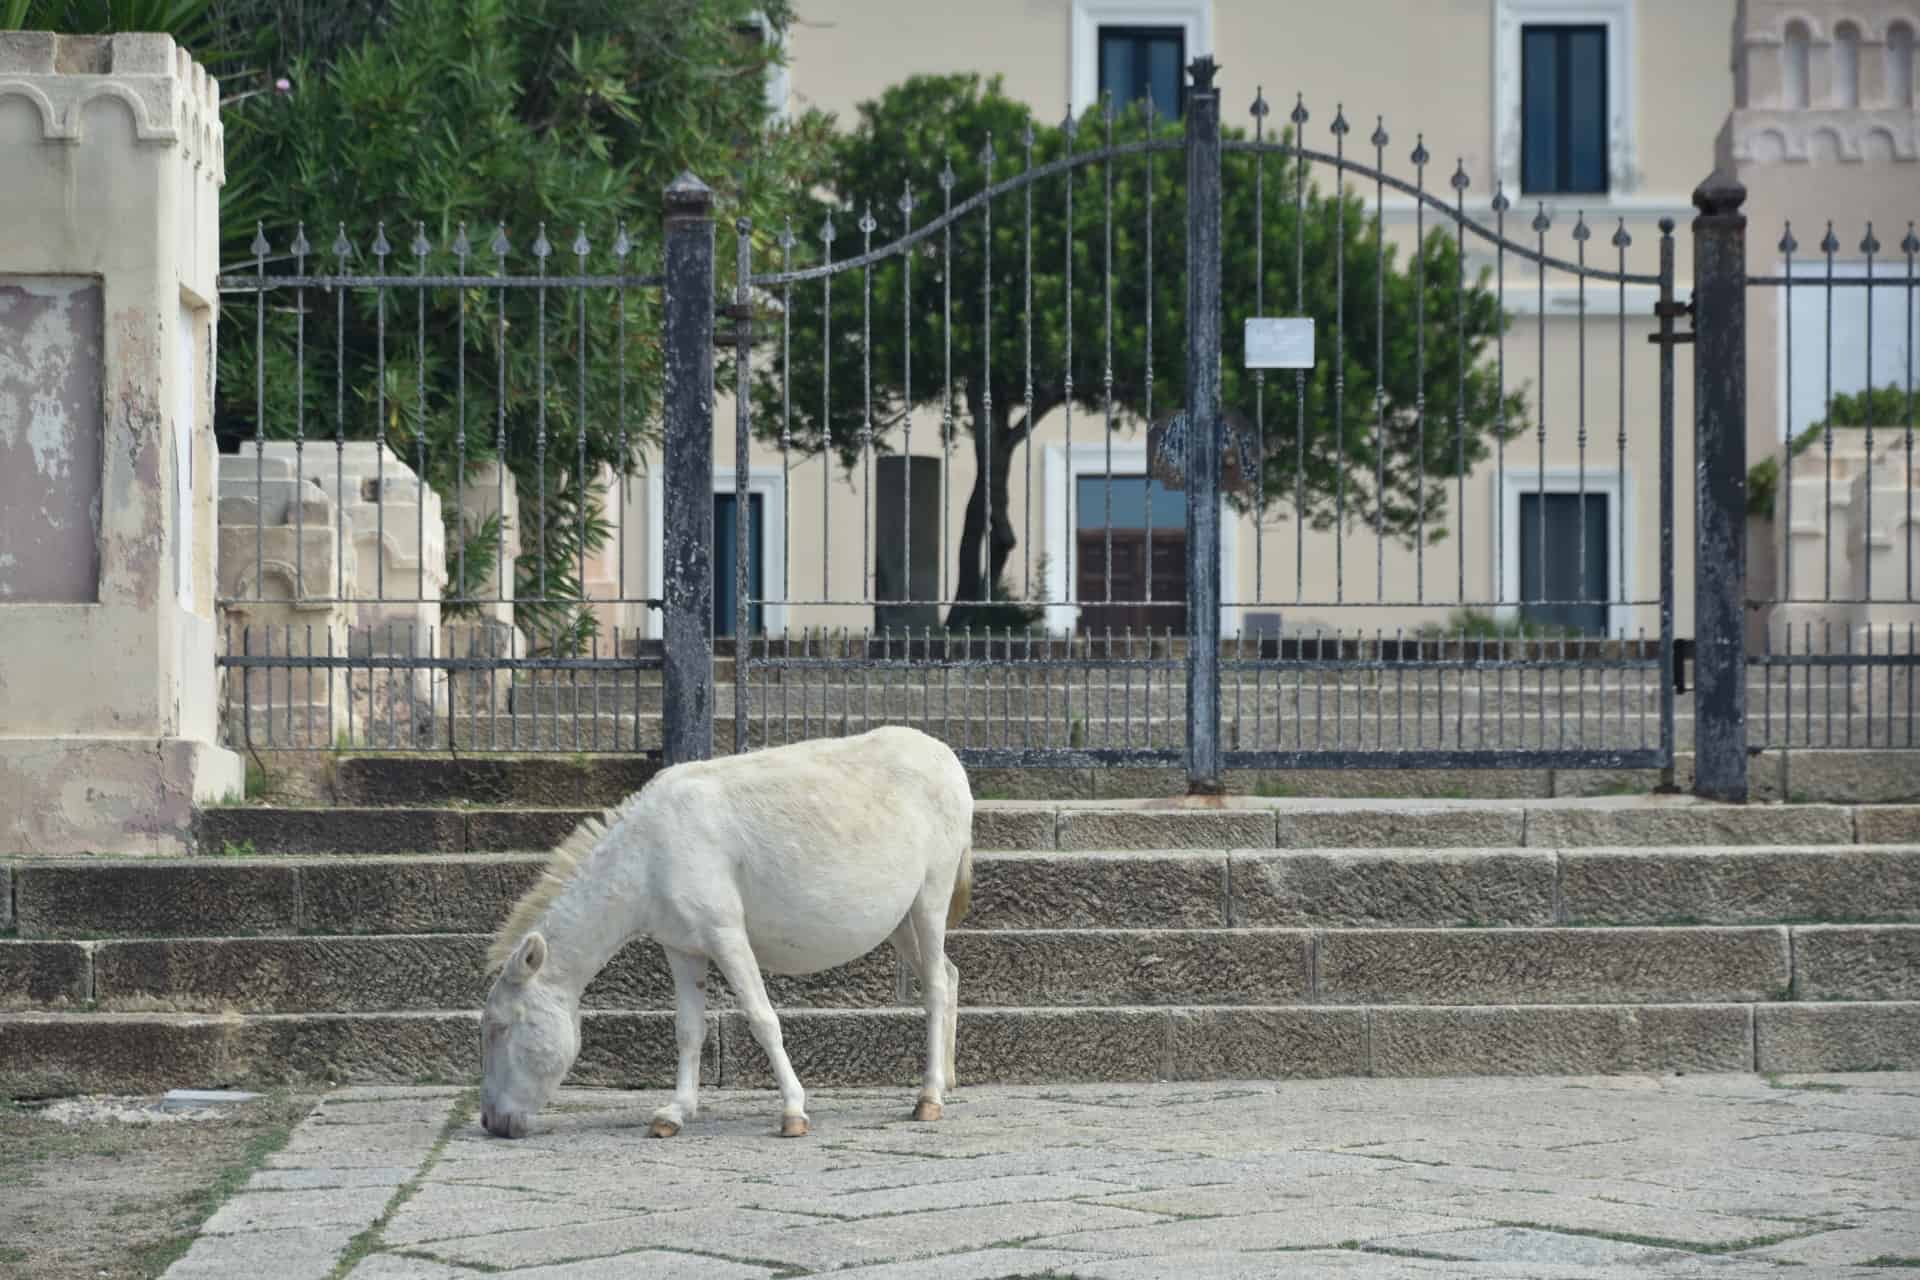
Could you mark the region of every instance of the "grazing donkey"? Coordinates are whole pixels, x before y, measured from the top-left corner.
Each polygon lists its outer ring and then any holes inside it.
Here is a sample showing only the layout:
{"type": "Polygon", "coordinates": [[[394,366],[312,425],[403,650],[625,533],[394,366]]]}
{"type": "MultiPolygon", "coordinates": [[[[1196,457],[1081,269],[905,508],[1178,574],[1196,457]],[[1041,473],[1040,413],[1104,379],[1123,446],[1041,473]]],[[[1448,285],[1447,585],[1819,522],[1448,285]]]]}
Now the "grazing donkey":
{"type": "Polygon", "coordinates": [[[653,1114],[650,1136],[670,1137],[695,1118],[708,960],[718,965],[772,1066],[782,1099],[781,1137],[808,1133],[803,1090],[789,1062],[759,971],[801,975],[848,963],[888,939],[921,980],[927,1016],[927,1060],[914,1120],[938,1120],[953,1075],[958,973],[945,954],[944,935],[965,914],[971,887],[971,796],[965,771],[948,746],[915,730],[890,726],[854,738],[818,740],[669,769],[603,819],[586,821],[554,854],[544,874],[519,902],[493,942],[488,965],[497,972],[482,1017],[482,1125],[495,1136],[522,1138],[536,1112],[551,1099],[579,1053],[581,992],[623,945],[644,934],[664,947],[676,988],[678,1066],[673,1100],[653,1114]]]}

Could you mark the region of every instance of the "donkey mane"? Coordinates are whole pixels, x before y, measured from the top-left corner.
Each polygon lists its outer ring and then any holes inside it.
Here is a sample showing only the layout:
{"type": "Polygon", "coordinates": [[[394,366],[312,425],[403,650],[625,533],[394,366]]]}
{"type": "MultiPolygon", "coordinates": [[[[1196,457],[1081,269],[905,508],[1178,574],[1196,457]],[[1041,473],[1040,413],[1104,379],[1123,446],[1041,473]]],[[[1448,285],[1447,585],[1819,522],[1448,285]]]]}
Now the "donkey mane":
{"type": "Polygon", "coordinates": [[[635,792],[615,808],[606,810],[599,816],[586,819],[552,852],[539,877],[518,901],[490,944],[486,960],[488,973],[493,974],[502,970],[519,942],[531,931],[597,848],[608,830],[636,806],[642,793],[635,792]]]}

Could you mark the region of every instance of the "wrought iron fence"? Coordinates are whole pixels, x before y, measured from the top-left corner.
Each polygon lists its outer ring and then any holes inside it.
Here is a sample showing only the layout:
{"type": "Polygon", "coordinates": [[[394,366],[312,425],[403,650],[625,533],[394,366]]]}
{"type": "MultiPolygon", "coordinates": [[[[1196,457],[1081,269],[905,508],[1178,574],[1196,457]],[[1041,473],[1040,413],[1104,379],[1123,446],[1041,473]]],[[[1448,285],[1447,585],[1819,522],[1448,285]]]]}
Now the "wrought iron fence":
{"type": "Polygon", "coordinates": [[[582,227],[564,248],[539,229],[446,227],[437,244],[422,223],[396,248],[384,222],[358,244],[343,225],[318,249],[301,226],[277,246],[258,232],[249,258],[220,277],[230,334],[222,354],[219,569],[225,640],[219,657],[228,738],[249,749],[526,750],[659,750],[658,589],[630,561],[624,513],[644,445],[657,440],[661,272],[646,267],[659,254],[616,226],[598,243],[582,227]]]}
{"type": "Polygon", "coordinates": [[[1900,242],[1889,251],[1868,223],[1858,241],[1842,240],[1831,222],[1810,252],[1786,224],[1773,245],[1778,268],[1746,276],[1747,293],[1781,339],[1775,446],[1764,450],[1750,474],[1753,565],[1748,577],[1750,696],[1760,700],[1751,746],[1776,751],[1780,790],[1789,791],[1792,753],[1811,749],[1916,749],[1916,676],[1920,676],[1920,585],[1915,562],[1920,552],[1920,519],[1916,519],[1916,327],[1920,236],[1910,221],[1900,242]]]}
{"type": "Polygon", "coordinates": [[[409,245],[266,241],[222,277],[230,333],[220,421],[231,437],[220,546],[229,726],[249,746],[659,751],[671,762],[732,750],[906,722],[946,737],[974,765],[1183,765],[1195,790],[1217,789],[1223,768],[1528,767],[1669,769],[1691,744],[1701,795],[1743,798],[1750,749],[1913,745],[1913,231],[1902,241],[1903,269],[1838,270],[1833,234],[1810,276],[1785,235],[1781,275],[1749,274],[1739,187],[1716,174],[1696,194],[1692,301],[1677,299],[1674,226],[1594,228],[1579,211],[1521,210],[1416,139],[1397,175],[1385,120],[1358,149],[1343,109],[1322,126],[1299,99],[1277,133],[1257,97],[1244,132],[1223,129],[1210,62],[1198,61],[1180,125],[1104,108],[950,154],[940,173],[818,200],[807,235],[735,224],[731,263],[716,262],[713,195],[690,175],[667,189],[658,242],[514,232],[415,227],[409,245]],[[1816,420],[1797,397],[1809,297],[1825,307],[1819,432],[1774,458],[1783,556],[1748,565],[1748,298],[1781,308],[1786,441],[1816,420]],[[1877,297],[1904,297],[1904,429],[1871,420],[1854,450],[1831,410],[1850,389],[1875,386],[1877,297]],[[1316,358],[1275,370],[1224,338],[1280,311],[1315,321],[1316,358]],[[1695,638],[1675,636],[1675,473],[1692,450],[1695,638]],[[1675,350],[1694,343],[1694,431],[1677,439],[1675,350]],[[716,391],[731,390],[733,463],[715,462],[716,391]],[[1864,346],[1834,322],[1863,297],[1864,346]],[[1817,523],[1823,562],[1792,554],[1817,523]]]}

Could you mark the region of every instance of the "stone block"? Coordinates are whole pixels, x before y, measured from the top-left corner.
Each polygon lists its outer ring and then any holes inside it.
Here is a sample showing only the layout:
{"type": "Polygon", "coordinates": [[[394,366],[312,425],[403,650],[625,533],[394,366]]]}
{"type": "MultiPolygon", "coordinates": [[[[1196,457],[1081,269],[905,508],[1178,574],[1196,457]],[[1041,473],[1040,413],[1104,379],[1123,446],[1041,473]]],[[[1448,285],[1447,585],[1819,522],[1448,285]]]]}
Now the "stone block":
{"type": "Polygon", "coordinates": [[[1397,849],[1466,848],[1517,848],[1523,844],[1524,811],[1517,807],[1484,807],[1369,805],[1318,810],[1280,809],[1277,814],[1277,847],[1303,849],[1387,848],[1397,849]]]}
{"type": "Polygon", "coordinates": [[[1320,935],[1317,998],[1329,1003],[1457,1005],[1749,1001],[1787,999],[1790,977],[1788,932],[1782,928],[1698,929],[1337,930],[1320,935]]]}
{"type": "Polygon", "coordinates": [[[244,1075],[230,1062],[229,1047],[238,1020],[190,1016],[156,1016],[100,1014],[0,1013],[0,1095],[27,1097],[90,1093],[157,1093],[178,1085],[217,1085],[244,1075]]]}
{"type": "Polygon", "coordinates": [[[1305,998],[1311,986],[1311,936],[1303,931],[1206,930],[958,931],[947,935],[947,953],[959,970],[962,998],[967,1004],[1006,1007],[1044,1006],[1278,1004],[1305,998]]]}
{"type": "Polygon", "coordinates": [[[1172,1014],[1172,1079],[1266,1079],[1365,1075],[1368,1069],[1367,1010],[1351,1009],[1279,1008],[1181,1009],[1172,1014]]]}
{"type": "Polygon", "coordinates": [[[465,849],[474,852],[528,852],[545,851],[557,848],[586,819],[601,817],[603,809],[519,809],[473,810],[466,813],[465,849]]]}
{"type": "Polygon", "coordinates": [[[1085,809],[1063,808],[1059,815],[1059,847],[1064,850],[1203,849],[1268,848],[1274,847],[1274,815],[1270,809],[1184,808],[1085,809]]]}
{"type": "Polygon", "coordinates": [[[1920,1069],[1920,1002],[1769,1005],[1756,1009],[1757,1070],[1764,1072],[1824,1072],[1920,1069]]]}
{"type": "MultiPolygon", "coordinates": [[[[763,974],[764,987],[776,1009],[831,1007],[877,1007],[897,1005],[900,993],[899,962],[891,946],[884,945],[850,962],[818,973],[802,975],[763,974]]],[[[583,1002],[590,1008],[675,1011],[676,997],[670,970],[660,947],[649,939],[639,939],[622,949],[587,988],[583,1002]]],[[[707,1005],[711,1010],[736,1007],[736,997],[714,966],[708,965],[707,1005]]]]}
{"type": "Polygon", "coordinates": [[[1920,925],[1805,926],[1793,930],[1794,998],[1818,1001],[1920,1001],[1920,925]]]}
{"type": "Polygon", "coordinates": [[[1023,807],[977,804],[973,816],[972,829],[974,850],[1041,850],[1056,848],[1056,814],[1051,807],[1023,807]]]}
{"type": "Polygon", "coordinates": [[[1161,855],[1084,853],[1076,854],[975,854],[971,907],[964,925],[969,928],[1217,928],[1226,924],[1227,854],[1202,851],[1161,855]]]}
{"type": "Polygon", "coordinates": [[[1537,807],[1527,810],[1525,844],[1541,848],[1686,846],[1705,847],[1753,845],[1784,846],[1848,845],[1854,842],[1852,815],[1845,807],[1817,805],[1739,806],[1679,804],[1671,805],[1566,807],[1537,807]]]}
{"type": "Polygon", "coordinates": [[[322,934],[487,933],[502,925],[515,902],[537,879],[545,859],[539,855],[521,857],[457,855],[443,858],[415,859],[373,858],[299,863],[300,926],[303,931],[322,934]]]}
{"type": "Polygon", "coordinates": [[[1763,752],[1749,765],[1753,799],[1783,801],[1793,798],[1809,801],[1873,805],[1920,802],[1920,754],[1914,751],[1877,749],[1873,750],[1825,750],[1794,753],[1786,763],[1786,786],[1780,786],[1782,760],[1777,752],[1763,752]]]}
{"type": "Polygon", "coordinates": [[[291,808],[234,807],[205,811],[200,818],[198,835],[202,852],[217,854],[237,847],[263,854],[309,854],[455,853],[465,851],[465,814],[453,809],[417,808],[413,809],[291,808]]]}
{"type": "MultiPolygon", "coordinates": [[[[975,800],[1019,800],[1030,801],[1091,799],[1102,793],[1095,788],[1108,784],[1107,775],[1124,771],[1105,770],[1032,768],[1024,769],[992,768],[968,768],[968,775],[975,800]]],[[[1153,794],[1170,794],[1156,790],[1153,794]]]]}
{"type": "MultiPolygon", "coordinates": [[[[1162,1077],[1166,1069],[1167,1013],[1159,1010],[1127,1009],[1065,1010],[961,1008],[956,1038],[959,1082],[990,1081],[996,1084],[1041,1083],[1062,1080],[1150,1080],[1162,1077]]],[[[918,1009],[801,1012],[781,1016],[784,1046],[802,1083],[809,1085],[877,1085],[912,1087],[924,1076],[925,1014],[918,1009]]],[[[769,1087],[773,1077],[741,1013],[722,1014],[723,1082],[727,1087],[769,1087]]]]}
{"type": "MultiPolygon", "coordinates": [[[[678,1064],[673,1013],[650,1011],[590,1011],[584,1015],[582,1049],[568,1078],[570,1084],[625,1088],[672,1088],[678,1064]]],[[[722,1017],[734,1016],[708,1012],[701,1068],[701,1081],[711,1086],[723,1083],[722,1017]]],[[[476,1025],[466,1075],[478,1072],[478,1038],[476,1025]]]]}
{"type": "Polygon", "coordinates": [[[1378,1008],[1369,1011],[1372,1074],[1381,1076],[1509,1075],[1732,1072],[1752,1070],[1752,1009],[1743,1005],[1669,1005],[1657,1006],[1378,1008]]]}
{"type": "Polygon", "coordinates": [[[14,927],[13,884],[13,867],[9,864],[0,864],[0,933],[11,931],[14,927]]]}
{"type": "Polygon", "coordinates": [[[1229,867],[1231,924],[1237,927],[1280,926],[1368,926],[1546,925],[1554,922],[1555,855],[1544,851],[1489,852],[1480,850],[1400,852],[1343,851],[1339,852],[1234,853],[1229,867]]]}
{"type": "Polygon", "coordinates": [[[108,1009],[292,1014],[304,1012],[354,1013],[479,1008],[488,989],[483,966],[487,938],[470,935],[433,935],[416,937],[279,938],[150,940],[101,943],[96,952],[96,998],[108,1009]]]}
{"type": "Polygon", "coordinates": [[[273,1276],[280,1280],[320,1280],[333,1274],[337,1261],[366,1223],[290,1228],[223,1236],[205,1235],[198,1238],[180,1259],[167,1269],[168,1280],[227,1280],[239,1276],[273,1276]]]}
{"type": "Polygon", "coordinates": [[[406,806],[455,804],[549,808],[611,808],[642,788],[662,767],[656,758],[641,756],[610,756],[579,759],[535,755],[453,759],[436,755],[345,756],[334,768],[340,803],[358,806],[406,806]]]}
{"type": "Polygon", "coordinates": [[[297,928],[298,874],[292,866],[199,860],[195,861],[108,862],[79,861],[17,865],[14,872],[17,928],[21,936],[41,938],[188,935],[237,935],[291,933],[297,928]]]}
{"type": "Polygon", "coordinates": [[[1920,920],[1920,849],[1841,848],[1766,850],[1710,849],[1570,850],[1558,854],[1562,913],[1568,922],[1601,924],[1738,923],[1806,920],[1839,921],[1863,918],[1920,920]]]}
{"type": "Polygon", "coordinates": [[[383,1082],[471,1081],[479,1068],[478,1007],[471,1012],[258,1015],[235,1020],[230,1064],[233,1078],[260,1085],[383,1082]]]}
{"type": "Polygon", "coordinates": [[[0,1009],[40,1008],[81,1005],[92,997],[92,958],[87,947],[77,943],[0,941],[0,1009]]]}
{"type": "MultiPolygon", "coordinates": [[[[1864,805],[1853,810],[1858,843],[1866,845],[1910,844],[1920,846],[1920,805],[1864,805]]],[[[1916,779],[1920,779],[1920,755],[1906,762],[1916,779]]]]}
{"type": "MultiPolygon", "coordinates": [[[[1549,771],[1514,769],[1421,770],[1357,769],[1349,770],[1228,770],[1224,778],[1227,794],[1310,799],[1357,798],[1404,799],[1542,799],[1552,795],[1549,771]]],[[[1167,795],[1184,790],[1185,774],[1180,771],[1177,784],[1167,795]]]]}

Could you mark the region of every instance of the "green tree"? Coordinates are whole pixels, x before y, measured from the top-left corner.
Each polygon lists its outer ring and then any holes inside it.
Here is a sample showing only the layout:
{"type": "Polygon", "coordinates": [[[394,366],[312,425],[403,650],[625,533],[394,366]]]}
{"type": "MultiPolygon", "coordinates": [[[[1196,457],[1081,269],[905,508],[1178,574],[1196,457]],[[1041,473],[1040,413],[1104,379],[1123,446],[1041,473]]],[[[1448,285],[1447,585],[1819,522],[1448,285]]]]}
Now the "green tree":
{"type": "MultiPolygon", "coordinates": [[[[770,118],[763,83],[779,47],[760,33],[783,29],[792,15],[786,0],[382,0],[343,5],[262,0],[0,0],[0,20],[67,31],[166,30],[197,51],[224,81],[227,176],[222,202],[222,263],[229,274],[330,273],[455,274],[464,224],[467,274],[535,275],[543,226],[549,275],[658,271],[661,190],[687,170],[714,187],[719,215],[776,224],[801,176],[821,167],[830,122],[814,113],[784,123],[770,118]],[[630,247],[623,258],[613,252],[623,225],[630,247]],[[510,249],[493,253],[497,229],[510,249]]],[[[658,434],[661,363],[657,290],[591,290],[585,304],[571,289],[272,290],[262,311],[243,292],[228,295],[221,335],[216,423],[224,443],[304,436],[318,471],[334,438],[383,439],[442,492],[452,537],[457,466],[493,457],[501,438],[520,493],[519,622],[532,631],[586,633],[592,617],[569,607],[582,593],[576,565],[608,532],[582,481],[607,464],[626,474],[658,434]]],[[[468,584],[489,571],[492,538],[468,543],[468,584]]]]}
{"type": "MultiPolygon", "coordinates": [[[[1302,217],[1296,215],[1296,166],[1277,156],[1264,161],[1262,208],[1256,212],[1254,160],[1234,154],[1224,176],[1224,292],[1228,317],[1255,314],[1255,217],[1264,218],[1264,296],[1268,315],[1293,311],[1296,233],[1302,236],[1304,310],[1318,321],[1320,358],[1305,380],[1304,467],[1298,463],[1294,377],[1269,374],[1262,389],[1233,356],[1239,339],[1227,331],[1222,405],[1248,423],[1264,422],[1263,469],[1269,511],[1302,499],[1302,515],[1318,528],[1330,528],[1341,511],[1401,539],[1444,537],[1448,479],[1481,460],[1500,422],[1517,432],[1524,412],[1517,393],[1502,404],[1496,377],[1480,358],[1503,322],[1495,300],[1478,278],[1463,285],[1452,234],[1429,234],[1417,268],[1382,241],[1351,183],[1344,204],[1307,182],[1302,217]],[[1336,269],[1344,270],[1346,344],[1335,351],[1336,269]],[[1376,281],[1384,314],[1385,353],[1375,343],[1376,281]],[[1344,416],[1335,422],[1335,379],[1345,373],[1344,416]],[[1335,242],[1344,235],[1344,265],[1337,268],[1335,242]],[[1416,353],[1424,334],[1425,383],[1416,353]]],[[[951,341],[956,447],[972,447],[980,466],[959,539],[955,599],[987,600],[1018,542],[1008,480],[1031,426],[1070,401],[1093,437],[1104,427],[1109,370],[1116,427],[1182,407],[1185,376],[1185,165],[1180,151],[1122,158],[1112,170],[1112,275],[1107,275],[1107,175],[1097,164],[1072,171],[1073,223],[1067,224],[1067,176],[1051,176],[1032,186],[1032,399],[1026,404],[1025,198],[1016,193],[993,202],[990,298],[984,277],[985,218],[977,211],[952,227],[951,341]],[[1152,298],[1145,264],[1149,186],[1152,204],[1152,298]],[[1072,255],[1071,365],[1066,276],[1069,241],[1072,255]]],[[[837,260],[862,252],[861,218],[871,210],[878,248],[908,228],[898,201],[912,193],[911,226],[923,226],[945,208],[939,174],[951,165],[953,203],[1023,172],[1029,128],[1035,167],[1060,159],[1069,148],[1068,128],[1040,123],[993,78],[915,76],[860,107],[853,128],[836,140],[831,172],[796,226],[795,266],[816,265],[824,255],[819,230],[832,212],[837,260]]],[[[866,368],[871,364],[873,447],[893,449],[909,408],[940,410],[945,400],[946,307],[940,236],[912,249],[912,299],[898,257],[873,270],[870,353],[862,348],[863,290],[858,272],[835,280],[828,348],[822,286],[808,281],[793,288],[790,424],[796,447],[832,450],[851,466],[863,456],[866,368]],[[911,388],[901,382],[908,345],[914,356],[911,388]]],[[[758,376],[756,430],[775,438],[789,418],[781,412],[782,370],[772,365],[758,376]]],[[[1097,106],[1074,123],[1074,151],[1102,146],[1108,124],[1097,106]]],[[[1131,110],[1113,123],[1116,142],[1145,138],[1150,122],[1131,110]]],[[[1178,140],[1182,125],[1160,120],[1152,136],[1178,140]]],[[[948,624],[982,611],[955,607],[948,624]]]]}
{"type": "MultiPolygon", "coordinates": [[[[679,171],[693,171],[714,187],[719,210],[774,224],[800,174],[816,167],[829,125],[813,114],[786,125],[770,119],[762,84],[777,47],[757,37],[755,22],[786,23],[786,5],[729,0],[393,0],[379,24],[320,63],[301,54],[285,70],[293,92],[268,97],[230,123],[225,262],[229,272],[255,270],[254,224],[268,228],[267,274],[292,268],[296,234],[304,227],[307,271],[333,271],[344,243],[349,271],[455,273],[464,229],[467,273],[563,274],[658,270],[660,192],[679,171]]],[[[630,474],[641,446],[657,438],[661,362],[657,290],[555,290],[470,288],[356,290],[343,297],[272,295],[264,355],[264,403],[256,407],[256,319],[246,298],[230,299],[221,355],[222,430],[286,439],[302,420],[310,437],[383,438],[448,496],[458,460],[491,457],[502,440],[520,492],[522,626],[586,634],[591,616],[567,606],[583,592],[576,565],[607,533],[584,480],[606,465],[630,474]],[[304,317],[307,376],[295,376],[293,342],[304,317]],[[336,376],[346,386],[344,411],[336,403],[336,376]]],[[[482,538],[467,557],[469,579],[487,570],[489,548],[482,538]]]]}

